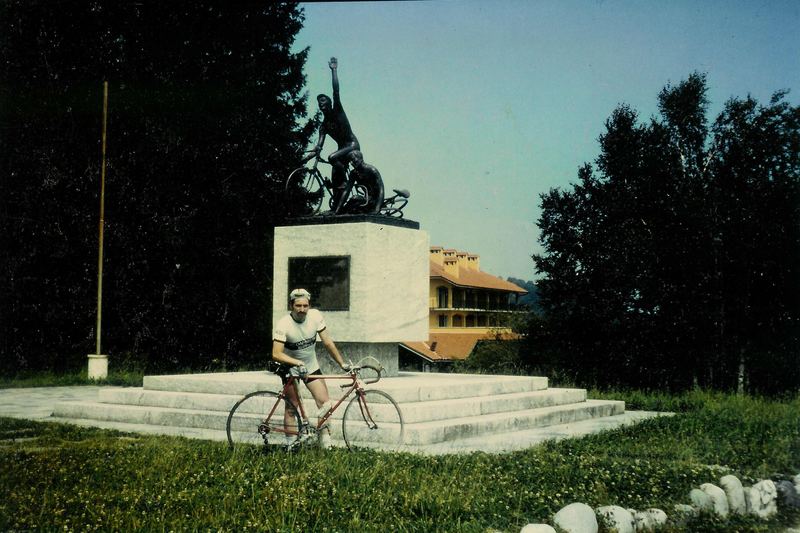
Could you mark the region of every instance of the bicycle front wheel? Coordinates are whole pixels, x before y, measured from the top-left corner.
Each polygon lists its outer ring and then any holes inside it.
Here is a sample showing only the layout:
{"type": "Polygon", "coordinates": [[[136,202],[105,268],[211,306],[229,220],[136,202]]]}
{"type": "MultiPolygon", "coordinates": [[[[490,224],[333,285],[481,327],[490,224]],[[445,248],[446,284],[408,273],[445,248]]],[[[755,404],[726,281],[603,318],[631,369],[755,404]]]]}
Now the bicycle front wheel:
{"type": "Polygon", "coordinates": [[[365,390],[363,396],[358,395],[351,400],[345,409],[342,428],[343,432],[343,437],[348,448],[360,446],[391,449],[398,447],[403,444],[404,436],[404,424],[402,414],[396,401],[388,394],[379,390],[365,390]]]}
{"type": "Polygon", "coordinates": [[[325,193],[322,178],[317,170],[304,167],[300,167],[292,172],[288,177],[285,188],[287,196],[288,206],[291,213],[297,216],[310,216],[315,214],[319,211],[325,193]]]}
{"type": "Polygon", "coordinates": [[[295,409],[284,420],[285,400],[279,400],[278,394],[272,391],[257,391],[247,395],[238,401],[229,412],[226,425],[226,432],[230,448],[242,444],[271,445],[285,445],[297,440],[300,424],[300,418],[295,409]]]}

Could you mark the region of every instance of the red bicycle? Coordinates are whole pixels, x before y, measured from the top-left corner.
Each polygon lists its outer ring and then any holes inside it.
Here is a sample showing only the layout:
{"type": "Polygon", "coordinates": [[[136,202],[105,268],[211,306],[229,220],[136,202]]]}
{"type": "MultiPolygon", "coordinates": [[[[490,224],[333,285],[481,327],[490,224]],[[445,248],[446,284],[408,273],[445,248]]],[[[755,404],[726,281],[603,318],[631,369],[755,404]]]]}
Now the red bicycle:
{"type": "MultiPolygon", "coordinates": [[[[320,379],[348,381],[339,387],[345,389],[344,393],[315,424],[310,423],[300,397],[299,378],[290,375],[281,391],[257,391],[247,394],[232,407],[227,418],[226,429],[229,445],[232,450],[235,444],[263,444],[266,449],[281,447],[292,450],[308,442],[315,442],[317,433],[326,426],[337,410],[349,398],[342,417],[341,436],[349,450],[356,446],[395,449],[403,444],[404,434],[404,424],[401,411],[396,401],[384,391],[364,388],[364,385],[373,384],[380,380],[382,369],[379,365],[359,364],[351,369],[347,374],[307,376],[307,382],[320,379]],[[362,373],[376,377],[362,380],[362,373]],[[285,412],[286,404],[292,405],[295,409],[285,412]],[[288,395],[289,387],[293,387],[296,395],[288,395]],[[299,399],[297,404],[290,403],[292,397],[299,399]]],[[[337,432],[333,432],[335,437],[339,436],[337,432]]]]}

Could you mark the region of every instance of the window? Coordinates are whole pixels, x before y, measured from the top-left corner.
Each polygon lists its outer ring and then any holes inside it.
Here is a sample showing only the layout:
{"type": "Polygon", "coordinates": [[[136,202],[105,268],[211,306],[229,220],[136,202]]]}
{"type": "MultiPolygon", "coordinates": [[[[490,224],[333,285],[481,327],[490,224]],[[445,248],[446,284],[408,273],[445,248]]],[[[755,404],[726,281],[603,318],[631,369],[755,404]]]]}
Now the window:
{"type": "Polygon", "coordinates": [[[473,315],[467,315],[466,320],[466,327],[475,327],[475,316],[473,315]]]}
{"type": "Polygon", "coordinates": [[[439,328],[446,328],[448,325],[447,315],[441,314],[438,317],[439,328]]]}
{"type": "Polygon", "coordinates": [[[463,320],[461,315],[454,315],[453,318],[453,327],[463,327],[463,320]]]}
{"type": "Polygon", "coordinates": [[[448,294],[449,292],[447,287],[438,287],[438,303],[437,308],[449,308],[448,301],[448,294]]]}

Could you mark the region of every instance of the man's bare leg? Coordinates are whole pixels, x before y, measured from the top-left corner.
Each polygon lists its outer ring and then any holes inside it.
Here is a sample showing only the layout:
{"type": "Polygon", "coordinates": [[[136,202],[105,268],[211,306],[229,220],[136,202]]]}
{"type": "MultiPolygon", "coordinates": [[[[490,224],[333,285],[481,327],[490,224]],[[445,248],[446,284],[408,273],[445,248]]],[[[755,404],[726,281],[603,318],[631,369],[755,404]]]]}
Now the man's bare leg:
{"type": "MultiPolygon", "coordinates": [[[[306,384],[314,399],[317,407],[318,424],[330,408],[330,401],[327,386],[324,379],[318,379],[316,380],[307,382],[306,384]]],[[[319,443],[321,448],[330,448],[330,429],[327,423],[324,427],[318,429],[319,443]]]]}

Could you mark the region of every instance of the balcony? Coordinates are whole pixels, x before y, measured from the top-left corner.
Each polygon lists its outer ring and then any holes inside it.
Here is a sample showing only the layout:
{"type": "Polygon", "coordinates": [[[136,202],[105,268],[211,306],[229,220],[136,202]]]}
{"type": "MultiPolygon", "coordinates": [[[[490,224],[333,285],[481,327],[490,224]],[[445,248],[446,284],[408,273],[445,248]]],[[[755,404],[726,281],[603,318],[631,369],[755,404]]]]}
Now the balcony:
{"type": "Polygon", "coordinates": [[[476,302],[471,304],[467,302],[462,303],[456,302],[453,306],[445,307],[430,307],[430,311],[458,311],[463,312],[467,311],[474,312],[497,312],[502,313],[525,312],[531,311],[527,305],[519,304],[507,304],[503,305],[499,304],[487,304],[480,308],[476,302]]]}

